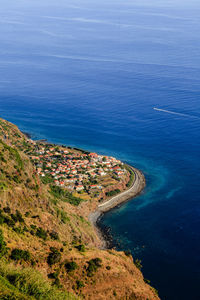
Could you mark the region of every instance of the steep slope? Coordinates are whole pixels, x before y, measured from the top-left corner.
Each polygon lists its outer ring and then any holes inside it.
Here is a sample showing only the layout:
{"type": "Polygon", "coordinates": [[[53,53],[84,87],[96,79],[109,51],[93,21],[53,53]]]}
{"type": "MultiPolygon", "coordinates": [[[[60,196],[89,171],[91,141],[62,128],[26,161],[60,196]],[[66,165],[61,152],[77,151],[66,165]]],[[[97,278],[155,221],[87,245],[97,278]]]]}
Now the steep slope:
{"type": "Polygon", "coordinates": [[[0,202],[1,206],[0,215],[0,225],[2,232],[0,239],[0,290],[1,299],[32,299],[54,299],[47,293],[55,293],[57,299],[73,299],[73,295],[69,295],[64,291],[68,291],[85,299],[159,299],[153,288],[146,284],[140,271],[134,264],[131,256],[127,254],[113,250],[102,250],[98,248],[101,242],[95,230],[86,217],[91,209],[95,209],[96,204],[85,201],[78,206],[72,205],[68,202],[64,201],[52,192],[50,186],[42,183],[30,159],[26,154],[31,146],[26,137],[15,125],[0,119],[0,202]],[[39,281],[45,281],[46,290],[42,294],[38,291],[43,284],[36,288],[37,292],[33,292],[32,287],[34,279],[28,275],[33,268],[37,279],[38,272],[42,273],[43,278],[39,281]],[[15,298],[8,298],[2,294],[15,295],[15,298]]]}

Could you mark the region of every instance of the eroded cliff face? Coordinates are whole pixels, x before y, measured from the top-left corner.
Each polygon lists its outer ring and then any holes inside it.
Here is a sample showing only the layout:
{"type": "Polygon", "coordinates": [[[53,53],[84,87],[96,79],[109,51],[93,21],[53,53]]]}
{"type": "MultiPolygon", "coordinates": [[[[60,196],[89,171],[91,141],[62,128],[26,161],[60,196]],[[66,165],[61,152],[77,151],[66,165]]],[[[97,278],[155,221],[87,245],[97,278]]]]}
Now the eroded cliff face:
{"type": "MultiPolygon", "coordinates": [[[[7,264],[13,262],[17,267],[24,268],[29,267],[40,271],[47,280],[58,288],[66,290],[85,299],[159,299],[153,288],[144,282],[142,274],[134,264],[131,256],[127,256],[124,252],[118,252],[114,250],[102,250],[98,248],[100,241],[95,230],[86,217],[97,206],[97,202],[92,203],[82,202],[80,206],[76,207],[66,202],[60,201],[53,196],[48,186],[42,184],[29,158],[25,153],[28,146],[27,139],[15,125],[0,119],[0,202],[1,206],[0,223],[7,249],[3,256],[7,264]],[[15,259],[11,255],[13,249],[27,250],[30,255],[27,260],[22,257],[15,259]]],[[[2,288],[0,284],[0,292],[2,288]]]]}

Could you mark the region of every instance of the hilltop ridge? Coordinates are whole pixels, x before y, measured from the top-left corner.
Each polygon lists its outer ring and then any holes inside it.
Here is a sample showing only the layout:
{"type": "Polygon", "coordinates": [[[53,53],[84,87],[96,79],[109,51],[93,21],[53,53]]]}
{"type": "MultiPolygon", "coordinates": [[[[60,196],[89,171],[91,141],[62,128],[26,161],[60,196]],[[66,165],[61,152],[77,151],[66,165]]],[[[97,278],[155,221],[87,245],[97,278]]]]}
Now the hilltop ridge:
{"type": "MultiPolygon", "coordinates": [[[[63,171],[67,171],[68,164],[64,170],[60,169],[62,174],[57,173],[57,168],[60,163],[60,151],[65,151],[63,146],[57,146],[57,162],[53,162],[56,166],[52,174],[45,173],[47,161],[44,157],[46,152],[39,154],[39,165],[35,161],[33,151],[37,145],[37,151],[50,146],[42,143],[36,144],[27,137],[14,125],[0,118],[0,202],[1,206],[0,213],[0,295],[1,299],[75,299],[80,297],[84,299],[159,299],[154,289],[144,281],[138,260],[134,265],[132,257],[129,253],[119,252],[113,249],[100,251],[101,241],[95,229],[88,219],[89,214],[96,209],[99,203],[112,196],[112,191],[125,190],[130,183],[131,174],[124,168],[121,176],[112,178],[112,172],[107,175],[103,174],[104,170],[100,170],[100,174],[96,178],[98,187],[100,179],[102,191],[97,194],[97,190],[93,190],[86,177],[81,181],[85,189],[77,190],[76,187],[81,186],[80,182],[74,182],[73,192],[66,189],[68,184],[68,178],[63,176],[63,171]],[[34,278],[29,275],[34,271],[35,278],[39,276],[42,283],[35,288],[34,284],[34,278]],[[111,186],[105,186],[105,181],[101,178],[102,174],[113,180],[111,186]],[[47,287],[42,292],[42,286],[47,287]],[[67,186],[63,187],[63,181],[67,186]]],[[[81,150],[70,150],[81,157],[81,150]]],[[[51,159],[55,154],[53,149],[52,151],[51,159]]],[[[52,164],[52,162],[48,156],[48,163],[52,164]]],[[[103,156],[100,160],[103,168],[103,156]]]]}

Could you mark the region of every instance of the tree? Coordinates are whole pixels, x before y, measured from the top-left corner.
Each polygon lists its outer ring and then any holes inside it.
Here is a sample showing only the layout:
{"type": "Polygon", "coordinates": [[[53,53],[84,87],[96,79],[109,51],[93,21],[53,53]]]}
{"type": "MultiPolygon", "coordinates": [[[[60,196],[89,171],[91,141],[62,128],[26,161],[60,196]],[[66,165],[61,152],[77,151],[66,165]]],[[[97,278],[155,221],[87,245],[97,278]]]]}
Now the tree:
{"type": "Polygon", "coordinates": [[[65,268],[67,272],[71,272],[77,269],[78,267],[77,263],[73,261],[69,262],[66,262],[65,264],[65,268]]]}
{"type": "Polygon", "coordinates": [[[16,260],[20,260],[29,261],[31,257],[30,252],[26,250],[19,249],[15,248],[17,249],[13,249],[11,253],[11,259],[16,260]]]}
{"type": "Polygon", "coordinates": [[[47,259],[48,264],[51,265],[55,264],[56,263],[60,262],[61,258],[61,254],[58,249],[57,249],[53,247],[50,248],[51,251],[48,256],[47,259]]]}

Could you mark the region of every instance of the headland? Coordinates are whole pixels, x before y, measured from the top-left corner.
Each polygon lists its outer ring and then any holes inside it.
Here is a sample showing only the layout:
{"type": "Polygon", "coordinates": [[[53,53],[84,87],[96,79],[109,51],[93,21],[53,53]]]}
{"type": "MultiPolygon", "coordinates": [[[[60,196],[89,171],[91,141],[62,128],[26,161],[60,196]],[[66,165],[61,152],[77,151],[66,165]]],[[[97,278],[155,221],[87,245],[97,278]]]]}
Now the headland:
{"type": "Polygon", "coordinates": [[[134,197],[141,192],[145,185],[144,175],[138,170],[113,157],[106,156],[71,147],[50,144],[45,141],[35,141],[26,136],[14,125],[0,118],[0,163],[1,167],[0,190],[0,237],[1,241],[0,254],[0,276],[3,280],[0,287],[0,298],[9,298],[15,288],[17,299],[29,299],[32,294],[24,294],[24,286],[41,283],[42,287],[46,287],[45,293],[49,293],[45,299],[85,299],[92,300],[115,299],[155,300],[159,299],[155,291],[144,279],[140,269],[140,265],[134,264],[131,254],[113,249],[102,249],[102,242],[93,225],[97,224],[98,216],[134,197]],[[11,280],[15,274],[22,279],[19,284],[11,280]],[[89,216],[91,222],[87,221],[89,216]]]}

